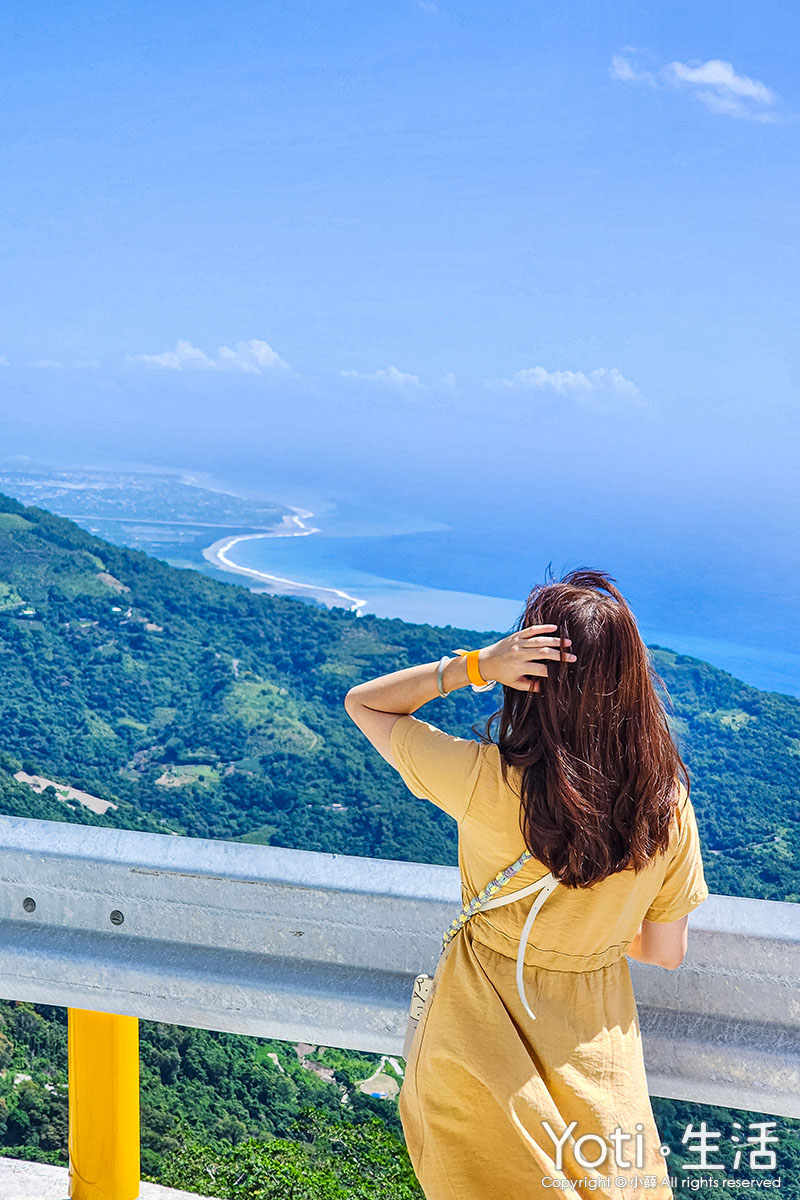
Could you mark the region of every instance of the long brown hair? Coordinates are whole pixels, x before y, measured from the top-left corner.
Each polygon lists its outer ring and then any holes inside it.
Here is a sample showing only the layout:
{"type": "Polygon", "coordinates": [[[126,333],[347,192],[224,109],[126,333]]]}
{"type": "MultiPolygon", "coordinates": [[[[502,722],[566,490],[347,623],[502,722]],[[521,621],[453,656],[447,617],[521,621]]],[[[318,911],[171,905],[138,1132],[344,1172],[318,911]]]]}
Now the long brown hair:
{"type": "Polygon", "coordinates": [[[539,691],[523,691],[503,684],[504,705],[487,720],[485,734],[477,731],[482,742],[491,742],[491,725],[499,718],[498,740],[504,781],[509,784],[509,767],[522,769],[520,827],[529,850],[567,887],[587,887],[629,866],[638,874],[655,854],[669,846],[671,822],[678,797],[677,779],[682,774],[687,794],[690,788],[688,771],[673,740],[656,684],[668,691],[652,663],[630,608],[608,572],[580,568],[534,587],[512,632],[534,625],[556,624],[562,650],[560,659],[541,660],[548,665],[547,677],[539,676],[539,691]],[[569,650],[577,656],[574,663],[565,658],[569,650]]]}

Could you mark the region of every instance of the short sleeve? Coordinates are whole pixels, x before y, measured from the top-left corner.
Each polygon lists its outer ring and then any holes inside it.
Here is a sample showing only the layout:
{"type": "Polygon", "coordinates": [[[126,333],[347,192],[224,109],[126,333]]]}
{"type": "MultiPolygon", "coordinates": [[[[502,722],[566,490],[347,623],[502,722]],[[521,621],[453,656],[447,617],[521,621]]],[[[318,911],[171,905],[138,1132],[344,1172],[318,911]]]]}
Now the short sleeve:
{"type": "Polygon", "coordinates": [[[661,888],[645,915],[645,920],[664,923],[677,920],[687,915],[709,897],[709,891],[706,885],[695,811],[690,799],[681,787],[686,802],[679,808],[677,817],[679,831],[675,848],[669,861],[661,888]]]}
{"type": "Polygon", "coordinates": [[[429,723],[420,720],[409,714],[400,717],[392,727],[390,740],[391,752],[399,773],[409,789],[417,798],[429,800],[458,821],[462,821],[466,814],[482,764],[481,743],[449,734],[429,723]]]}

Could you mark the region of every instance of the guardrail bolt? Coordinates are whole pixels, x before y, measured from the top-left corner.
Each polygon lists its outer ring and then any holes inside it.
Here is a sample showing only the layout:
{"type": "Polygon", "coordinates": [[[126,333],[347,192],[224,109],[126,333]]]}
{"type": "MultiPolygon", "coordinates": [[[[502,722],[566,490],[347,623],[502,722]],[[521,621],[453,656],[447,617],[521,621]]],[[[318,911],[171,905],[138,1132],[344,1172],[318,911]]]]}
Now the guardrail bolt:
{"type": "Polygon", "coordinates": [[[32,912],[36,909],[36,904],[35,900],[31,897],[26,897],[23,901],[23,907],[26,912],[32,912]]]}
{"type": "Polygon", "coordinates": [[[110,919],[113,924],[118,925],[122,924],[124,920],[124,916],[122,912],[118,910],[113,910],[110,915],[110,919]]]}

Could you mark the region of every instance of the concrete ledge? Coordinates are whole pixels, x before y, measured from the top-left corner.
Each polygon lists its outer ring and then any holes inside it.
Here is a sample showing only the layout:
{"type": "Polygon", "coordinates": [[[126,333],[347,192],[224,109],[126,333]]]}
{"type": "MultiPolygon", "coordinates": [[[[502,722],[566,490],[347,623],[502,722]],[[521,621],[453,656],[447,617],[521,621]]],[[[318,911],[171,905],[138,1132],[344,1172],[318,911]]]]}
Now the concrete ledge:
{"type": "MultiPolygon", "coordinates": [[[[8,1158],[0,1156],[0,1200],[69,1200],[69,1173],[68,1168],[8,1158]]],[[[173,1189],[143,1181],[138,1200],[204,1200],[196,1193],[173,1189]]]]}

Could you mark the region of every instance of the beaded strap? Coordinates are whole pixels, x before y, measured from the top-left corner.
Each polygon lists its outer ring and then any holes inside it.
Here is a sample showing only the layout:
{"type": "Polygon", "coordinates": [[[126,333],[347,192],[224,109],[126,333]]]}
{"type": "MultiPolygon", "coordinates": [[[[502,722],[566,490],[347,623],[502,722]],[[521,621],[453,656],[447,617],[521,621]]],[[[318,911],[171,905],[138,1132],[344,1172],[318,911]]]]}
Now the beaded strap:
{"type": "Polygon", "coordinates": [[[525,850],[515,863],[503,870],[488,883],[481,892],[470,901],[464,904],[460,913],[453,921],[443,936],[442,952],[455,935],[476,912],[480,911],[484,903],[500,890],[508,881],[533,856],[530,851],[525,850]]]}

